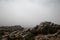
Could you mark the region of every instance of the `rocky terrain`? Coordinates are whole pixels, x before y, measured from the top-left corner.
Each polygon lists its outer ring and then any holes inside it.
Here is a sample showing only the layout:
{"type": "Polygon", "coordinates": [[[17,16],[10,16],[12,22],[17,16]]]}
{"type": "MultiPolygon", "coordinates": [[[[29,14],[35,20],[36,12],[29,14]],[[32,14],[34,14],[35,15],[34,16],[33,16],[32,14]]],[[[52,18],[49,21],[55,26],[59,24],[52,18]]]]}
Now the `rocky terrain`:
{"type": "Polygon", "coordinates": [[[25,29],[21,26],[18,25],[14,26],[1,26],[0,29],[0,40],[60,40],[60,25],[50,22],[44,22],[40,23],[40,24],[35,26],[34,28],[30,29],[25,29]]]}
{"type": "Polygon", "coordinates": [[[20,30],[20,31],[24,29],[24,28],[18,25],[14,26],[0,26],[0,36],[4,34],[5,33],[10,33],[15,31],[20,30]]]}

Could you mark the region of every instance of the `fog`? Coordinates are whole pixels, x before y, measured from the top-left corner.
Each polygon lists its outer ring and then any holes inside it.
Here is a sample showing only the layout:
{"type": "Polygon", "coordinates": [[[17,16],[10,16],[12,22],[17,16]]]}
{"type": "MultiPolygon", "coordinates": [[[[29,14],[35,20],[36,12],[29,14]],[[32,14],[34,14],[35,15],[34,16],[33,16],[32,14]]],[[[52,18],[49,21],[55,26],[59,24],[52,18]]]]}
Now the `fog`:
{"type": "Polygon", "coordinates": [[[40,24],[40,22],[46,21],[50,21],[56,23],[56,24],[60,24],[60,0],[0,0],[0,26],[4,25],[8,26],[6,25],[20,25],[26,27],[32,27],[38,24],[40,24]]]}

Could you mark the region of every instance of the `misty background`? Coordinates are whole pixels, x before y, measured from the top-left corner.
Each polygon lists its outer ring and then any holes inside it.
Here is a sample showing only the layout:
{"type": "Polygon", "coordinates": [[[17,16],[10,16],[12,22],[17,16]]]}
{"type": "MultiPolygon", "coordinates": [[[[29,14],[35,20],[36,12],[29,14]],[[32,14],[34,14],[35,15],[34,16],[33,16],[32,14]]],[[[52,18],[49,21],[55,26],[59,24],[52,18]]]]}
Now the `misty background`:
{"type": "Polygon", "coordinates": [[[49,21],[53,22],[57,24],[60,24],[60,0],[0,0],[0,26],[14,25],[20,25],[26,27],[32,27],[38,24],[40,24],[40,22],[49,21]]]}

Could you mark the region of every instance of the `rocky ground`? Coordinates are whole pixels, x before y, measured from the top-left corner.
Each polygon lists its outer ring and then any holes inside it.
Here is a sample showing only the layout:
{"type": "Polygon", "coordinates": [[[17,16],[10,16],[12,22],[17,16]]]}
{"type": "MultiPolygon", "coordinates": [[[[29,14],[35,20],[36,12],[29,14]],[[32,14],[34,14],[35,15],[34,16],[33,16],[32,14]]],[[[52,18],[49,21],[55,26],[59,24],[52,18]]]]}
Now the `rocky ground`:
{"type": "Polygon", "coordinates": [[[25,29],[22,27],[18,25],[19,26],[4,26],[0,27],[0,40],[60,40],[60,25],[52,23],[53,22],[44,22],[40,23],[40,24],[35,26],[34,28],[30,29],[25,29]]]}

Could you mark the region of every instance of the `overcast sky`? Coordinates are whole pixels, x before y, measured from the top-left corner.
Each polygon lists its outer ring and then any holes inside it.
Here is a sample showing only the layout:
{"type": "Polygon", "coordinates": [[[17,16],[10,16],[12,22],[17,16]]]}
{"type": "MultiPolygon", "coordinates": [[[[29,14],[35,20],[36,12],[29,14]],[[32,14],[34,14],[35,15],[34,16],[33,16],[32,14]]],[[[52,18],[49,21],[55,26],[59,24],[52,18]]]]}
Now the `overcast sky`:
{"type": "Polygon", "coordinates": [[[26,26],[30,27],[34,26],[38,24],[40,24],[40,22],[46,21],[50,21],[56,23],[56,24],[60,24],[60,0],[0,0],[0,26],[5,25],[21,25],[25,27],[28,27],[26,26]]]}

